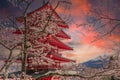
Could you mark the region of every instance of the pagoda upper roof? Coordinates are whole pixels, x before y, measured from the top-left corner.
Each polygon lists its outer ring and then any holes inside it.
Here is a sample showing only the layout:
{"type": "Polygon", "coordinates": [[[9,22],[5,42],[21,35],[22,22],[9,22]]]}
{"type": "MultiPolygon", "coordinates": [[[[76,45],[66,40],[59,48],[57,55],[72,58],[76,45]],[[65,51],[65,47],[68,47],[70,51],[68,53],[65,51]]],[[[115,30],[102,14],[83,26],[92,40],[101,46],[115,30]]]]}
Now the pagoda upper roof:
{"type": "MultiPolygon", "coordinates": [[[[48,16],[54,16],[54,18],[58,20],[56,21],[57,25],[64,28],[68,28],[68,26],[61,18],[55,11],[52,6],[48,3],[46,3],[46,4],[39,8],[31,12],[27,13],[27,17],[31,17],[29,18],[33,17],[36,18],[35,15],[40,15],[46,16],[50,15],[48,16]],[[35,14],[34,16],[32,15],[35,14]],[[43,11],[44,9],[44,13],[43,11]]],[[[18,16],[17,21],[22,22],[24,22],[24,17],[22,16],[20,17],[19,18],[18,16]]],[[[38,17],[38,16],[37,17],[38,20],[42,19],[41,18],[41,16],[38,17]]],[[[32,21],[33,23],[35,22],[33,21],[32,21]]],[[[50,21],[50,20],[49,19],[49,21],[50,21]]]]}

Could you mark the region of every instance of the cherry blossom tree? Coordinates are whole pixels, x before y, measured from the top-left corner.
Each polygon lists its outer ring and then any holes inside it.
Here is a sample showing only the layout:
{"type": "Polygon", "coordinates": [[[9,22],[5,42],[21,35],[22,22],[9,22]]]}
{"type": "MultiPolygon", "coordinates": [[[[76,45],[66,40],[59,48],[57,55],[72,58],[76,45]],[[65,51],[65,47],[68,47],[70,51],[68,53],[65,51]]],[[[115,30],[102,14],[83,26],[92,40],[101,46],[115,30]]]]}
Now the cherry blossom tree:
{"type": "MultiPolygon", "coordinates": [[[[18,27],[16,22],[13,21],[15,20],[8,19],[15,25],[12,25],[13,28],[8,27],[4,26],[5,27],[4,31],[3,29],[0,29],[1,34],[1,38],[4,40],[1,40],[1,45],[10,50],[10,55],[8,59],[8,60],[10,59],[11,60],[12,51],[15,49],[19,49],[20,50],[20,54],[22,57],[22,71],[25,72],[26,72],[26,68],[27,56],[28,53],[34,53],[34,57],[35,56],[39,58],[34,58],[32,59],[36,62],[32,64],[39,64],[37,63],[43,64],[45,63],[41,60],[45,60],[49,61],[50,64],[55,62],[51,60],[50,59],[45,57],[51,50],[52,48],[56,48],[49,45],[50,44],[45,44],[45,41],[53,35],[53,36],[57,34],[62,28],[67,26],[58,15],[56,15],[55,11],[54,13],[55,9],[60,5],[58,4],[65,2],[63,3],[71,4],[70,2],[64,1],[59,1],[53,10],[52,11],[51,7],[50,5],[46,6],[51,8],[49,8],[45,10],[39,11],[41,12],[31,14],[27,14],[27,11],[29,7],[34,1],[35,0],[7,0],[10,1],[14,6],[19,7],[22,9],[24,9],[24,11],[21,17],[17,18],[17,21],[21,22],[22,26],[18,27]],[[3,45],[7,43],[8,43],[7,45],[11,47],[9,48],[5,45],[3,45]],[[9,37],[5,36],[9,33],[9,37]],[[47,51],[45,51],[45,50],[47,46],[47,51]],[[62,27],[57,27],[60,26],[62,27]],[[22,5],[24,6],[21,6],[22,5]],[[34,22],[36,23],[33,23],[34,22]]],[[[44,0],[43,0],[43,4],[44,2],[44,0]]]]}
{"type": "MultiPolygon", "coordinates": [[[[18,53],[16,55],[14,54],[15,50],[17,50],[18,49],[17,45],[20,41],[21,43],[21,37],[20,36],[16,36],[12,34],[13,30],[15,30],[15,27],[13,27],[14,26],[16,25],[12,24],[10,20],[14,19],[12,18],[14,17],[9,17],[9,18],[1,20],[0,25],[0,40],[1,38],[0,42],[0,46],[2,46],[8,54],[8,55],[5,59],[3,64],[0,65],[2,65],[0,69],[0,73],[4,73],[4,77],[8,74],[8,70],[11,65],[16,59],[19,55],[20,57],[20,51],[18,50],[18,53]],[[9,27],[11,25],[13,26],[11,27],[9,27]]],[[[4,52],[3,53],[4,55],[4,52]]]]}

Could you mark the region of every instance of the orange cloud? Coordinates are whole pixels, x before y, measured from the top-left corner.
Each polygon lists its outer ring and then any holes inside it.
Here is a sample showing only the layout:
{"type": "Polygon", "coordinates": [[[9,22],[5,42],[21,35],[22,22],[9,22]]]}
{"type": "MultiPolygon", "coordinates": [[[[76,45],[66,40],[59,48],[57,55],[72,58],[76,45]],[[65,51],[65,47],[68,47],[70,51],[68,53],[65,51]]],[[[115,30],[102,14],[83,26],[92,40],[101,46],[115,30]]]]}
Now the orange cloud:
{"type": "Polygon", "coordinates": [[[84,44],[74,47],[74,51],[68,51],[63,53],[64,57],[66,57],[70,59],[76,60],[78,64],[79,63],[84,62],[89,60],[92,59],[93,59],[101,55],[104,55],[101,53],[104,53],[102,49],[99,48],[92,45],[84,44]]]}
{"type": "MultiPolygon", "coordinates": [[[[98,48],[104,48],[104,46],[105,46],[109,44],[109,42],[108,43],[106,39],[100,39],[94,42],[92,42],[93,41],[96,40],[96,36],[98,36],[100,34],[94,30],[94,27],[91,26],[92,27],[84,28],[84,27],[78,27],[75,24],[71,25],[71,27],[69,28],[69,33],[68,34],[72,35],[71,37],[72,37],[73,40],[70,41],[77,41],[77,40],[74,40],[74,39],[76,39],[75,37],[77,37],[78,40],[78,43],[80,43],[80,44],[88,44],[88,45],[92,45],[98,47],[98,48]],[[88,28],[90,28],[88,29],[88,28]],[[74,34],[74,35],[73,34],[74,34]]],[[[111,37],[112,38],[112,37],[111,37]]],[[[118,39],[117,40],[118,40],[118,39]]]]}
{"type": "Polygon", "coordinates": [[[105,46],[106,45],[106,41],[105,41],[101,39],[102,40],[99,40],[93,43],[95,46],[100,47],[100,48],[105,46]]]}
{"type": "Polygon", "coordinates": [[[63,13],[64,9],[63,7],[58,7],[57,9],[56,7],[56,12],[59,13],[63,13]]]}
{"type": "MultiPolygon", "coordinates": [[[[68,34],[72,36],[70,37],[73,39],[69,40],[72,42],[77,41],[80,43],[78,45],[74,45],[73,48],[74,50],[72,51],[64,52],[65,57],[76,60],[79,64],[79,62],[84,62],[91,59],[95,58],[106,53],[106,54],[110,55],[113,53],[111,52],[106,51],[108,50],[103,49],[105,46],[109,44],[109,43],[110,42],[105,39],[101,39],[92,43],[90,42],[96,39],[95,36],[100,35],[93,29],[95,28],[91,26],[91,27],[88,28],[90,29],[81,27],[76,27],[76,25],[74,24],[72,25],[71,26],[68,31],[68,34]]],[[[111,36],[110,38],[118,41],[120,40],[119,36],[111,36]]],[[[108,48],[108,47],[110,48],[111,46],[106,47],[108,48]]]]}
{"type": "Polygon", "coordinates": [[[72,32],[70,33],[77,31],[78,29],[76,25],[74,24],[72,24],[69,28],[69,32],[72,32]]]}
{"type": "Polygon", "coordinates": [[[95,30],[94,32],[94,27],[89,27],[89,29],[81,28],[83,29],[79,28],[80,30],[78,31],[81,31],[84,35],[79,34],[79,36],[82,40],[81,39],[80,43],[89,44],[91,45],[92,44],[97,47],[99,47],[99,48],[104,46],[105,45],[106,45],[105,41],[101,39],[92,43],[92,40],[93,42],[96,38],[94,37],[98,36],[98,34],[95,30]],[[81,43],[81,41],[82,41],[82,42],[81,43]]]}
{"type": "MultiPolygon", "coordinates": [[[[77,16],[78,17],[79,15],[80,18],[85,16],[82,15],[88,14],[90,10],[91,7],[89,2],[87,1],[89,0],[71,0],[72,4],[70,10],[67,11],[67,13],[64,13],[65,7],[60,5],[56,10],[57,13],[64,14],[72,14],[72,16],[77,16]]],[[[53,4],[53,6],[54,6],[54,5],[53,4]]],[[[69,5],[68,4],[68,6],[69,6],[69,5]]]]}
{"type": "MultiPolygon", "coordinates": [[[[90,43],[97,38],[94,38],[100,34],[98,32],[94,30],[94,26],[89,27],[89,31],[87,28],[81,28],[85,26],[77,27],[76,24],[82,23],[86,22],[85,21],[86,14],[88,14],[91,8],[91,6],[89,2],[89,0],[71,0],[72,2],[71,13],[75,20],[73,24],[71,25],[70,26],[68,31],[67,32],[71,37],[72,39],[69,41],[68,42],[72,41],[70,42],[78,41],[80,43],[79,46],[74,46],[74,50],[73,52],[69,51],[64,53],[66,53],[65,56],[72,59],[76,59],[78,62],[82,62],[96,57],[100,55],[104,55],[103,54],[108,52],[106,51],[105,51],[101,48],[105,48],[103,47],[109,44],[111,44],[108,40],[102,39],[99,40],[94,42],[95,43],[90,43]]],[[[119,41],[120,43],[120,37],[115,35],[111,35],[113,36],[107,37],[112,40],[119,41]]],[[[57,10],[58,13],[64,14],[63,12],[64,8],[63,7],[59,7],[57,10]]],[[[113,17],[111,12],[109,15],[109,16],[113,17]]],[[[105,14],[109,14],[105,11],[105,12],[103,11],[105,14]]],[[[108,30],[111,28],[107,27],[105,27],[109,29],[108,30]]],[[[109,48],[112,46],[108,46],[109,48]]],[[[103,21],[102,21],[103,23],[105,22],[103,21]]],[[[109,52],[108,54],[110,54],[109,52]]]]}
{"type": "MultiPolygon", "coordinates": [[[[84,22],[85,15],[83,15],[89,13],[89,12],[91,8],[91,6],[88,0],[70,0],[72,1],[72,5],[71,12],[73,16],[81,17],[78,19],[80,20],[76,20],[76,24],[77,22],[80,23],[84,22]]],[[[92,30],[94,31],[86,31],[88,30],[86,29],[82,29],[81,27],[79,28],[74,24],[72,24],[69,29],[69,34],[77,33],[75,34],[77,34],[76,37],[80,37],[80,39],[83,39],[79,41],[80,43],[91,44],[91,40],[92,41],[96,39],[95,36],[99,35],[100,34],[95,31],[94,30],[94,27],[91,27],[91,30],[92,30]]],[[[107,44],[106,40],[101,39],[93,43],[94,45],[94,46],[98,47],[102,47],[107,45],[108,43],[107,44]]],[[[113,35],[110,37],[108,38],[116,41],[120,41],[119,36],[115,36],[115,34],[113,37],[113,35]]],[[[59,7],[57,10],[58,13],[63,13],[63,7],[59,7]]],[[[109,13],[105,11],[103,11],[105,15],[106,14],[110,16],[111,17],[115,17],[111,14],[113,13],[109,13]]],[[[109,26],[108,29],[110,29],[109,26]]]]}
{"type": "Polygon", "coordinates": [[[120,42],[120,36],[112,34],[109,38],[110,40],[114,40],[115,41],[120,42]]]}
{"type": "Polygon", "coordinates": [[[70,58],[71,57],[75,57],[76,55],[77,54],[69,53],[65,55],[70,58]]]}
{"type": "Polygon", "coordinates": [[[80,13],[82,10],[86,15],[88,13],[90,9],[90,5],[88,1],[89,0],[72,0],[73,7],[73,9],[74,7],[73,11],[77,11],[75,12],[80,13]],[[75,6],[77,8],[74,8],[75,6]]]}

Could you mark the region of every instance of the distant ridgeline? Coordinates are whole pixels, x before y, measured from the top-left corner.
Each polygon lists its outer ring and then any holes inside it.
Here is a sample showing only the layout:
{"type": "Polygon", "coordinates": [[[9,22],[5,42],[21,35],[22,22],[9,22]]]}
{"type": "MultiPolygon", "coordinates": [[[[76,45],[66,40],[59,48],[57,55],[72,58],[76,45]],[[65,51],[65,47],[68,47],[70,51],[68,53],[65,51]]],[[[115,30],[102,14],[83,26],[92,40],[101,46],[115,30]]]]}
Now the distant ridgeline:
{"type": "Polygon", "coordinates": [[[107,65],[107,61],[99,60],[92,60],[82,63],[84,65],[91,68],[103,68],[106,63],[107,65]]]}

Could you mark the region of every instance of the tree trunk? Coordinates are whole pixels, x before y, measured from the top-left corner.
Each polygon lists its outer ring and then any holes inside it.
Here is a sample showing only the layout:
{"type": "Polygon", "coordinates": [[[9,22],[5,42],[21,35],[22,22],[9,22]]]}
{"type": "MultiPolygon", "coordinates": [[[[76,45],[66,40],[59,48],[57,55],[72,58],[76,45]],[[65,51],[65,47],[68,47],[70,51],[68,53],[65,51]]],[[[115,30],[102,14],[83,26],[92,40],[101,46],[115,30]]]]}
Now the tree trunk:
{"type": "Polygon", "coordinates": [[[22,58],[23,56],[22,63],[22,72],[25,72],[26,74],[26,68],[27,56],[27,31],[26,20],[26,16],[24,16],[24,25],[25,29],[24,27],[25,31],[24,36],[23,49],[23,55],[22,58]]]}

